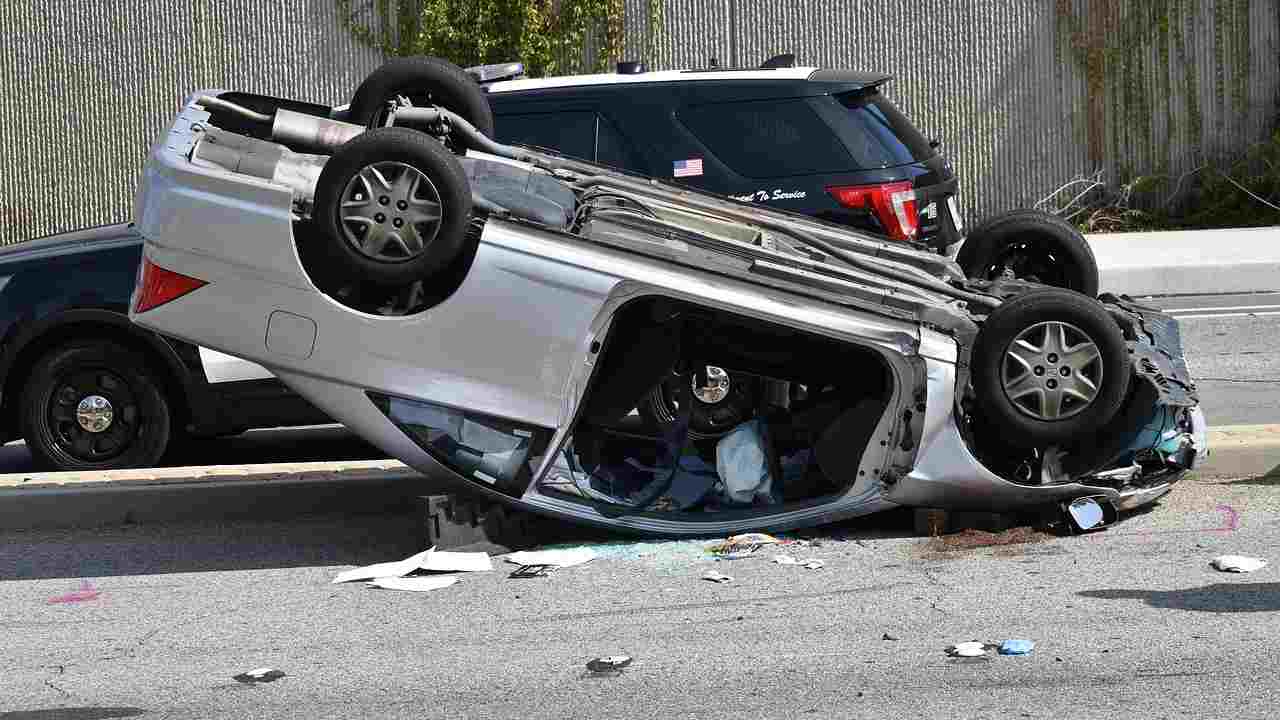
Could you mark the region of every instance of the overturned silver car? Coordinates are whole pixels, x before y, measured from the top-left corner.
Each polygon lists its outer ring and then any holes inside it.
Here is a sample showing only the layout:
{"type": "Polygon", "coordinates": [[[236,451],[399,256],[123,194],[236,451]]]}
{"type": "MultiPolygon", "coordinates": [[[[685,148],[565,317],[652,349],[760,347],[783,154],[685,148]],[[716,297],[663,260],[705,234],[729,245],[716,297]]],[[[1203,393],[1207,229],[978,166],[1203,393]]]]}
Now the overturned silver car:
{"type": "Polygon", "coordinates": [[[530,148],[498,145],[481,88],[448,63],[423,59],[414,75],[362,85],[349,107],[334,108],[246,94],[209,91],[193,94],[148,159],[138,200],[137,228],[147,241],[131,318],[152,330],[261,363],[331,416],[409,466],[513,507],[619,530],[678,536],[809,526],[905,505],[1000,511],[1091,499],[1109,510],[1139,507],[1165,494],[1205,451],[1205,427],[1173,318],[1120,297],[1095,298],[1019,280],[971,281],[946,257],[815,220],[715,197],[530,148]]]}

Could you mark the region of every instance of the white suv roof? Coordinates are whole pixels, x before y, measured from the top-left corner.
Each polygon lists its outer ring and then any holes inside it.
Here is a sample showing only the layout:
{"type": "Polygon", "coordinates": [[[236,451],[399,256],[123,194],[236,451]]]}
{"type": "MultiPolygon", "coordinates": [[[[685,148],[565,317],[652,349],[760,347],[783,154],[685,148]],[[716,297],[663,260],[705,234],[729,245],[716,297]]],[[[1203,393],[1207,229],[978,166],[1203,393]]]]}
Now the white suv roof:
{"type": "Polygon", "coordinates": [[[819,69],[807,66],[772,69],[720,70],[694,71],[684,70],[674,70],[637,73],[612,73],[572,75],[533,79],[522,79],[492,82],[483,86],[490,92],[496,93],[558,87],[634,83],[652,83],[682,81],[716,80],[791,79],[806,79],[819,69]]]}

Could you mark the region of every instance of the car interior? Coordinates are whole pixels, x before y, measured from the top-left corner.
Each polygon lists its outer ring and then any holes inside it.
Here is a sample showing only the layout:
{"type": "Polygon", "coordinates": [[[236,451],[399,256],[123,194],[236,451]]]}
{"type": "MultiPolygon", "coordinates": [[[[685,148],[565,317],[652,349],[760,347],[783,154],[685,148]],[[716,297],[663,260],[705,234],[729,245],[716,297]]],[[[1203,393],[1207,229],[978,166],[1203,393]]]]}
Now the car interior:
{"type": "Polygon", "coordinates": [[[859,467],[862,456],[887,405],[893,383],[885,365],[872,351],[733,314],[659,298],[632,301],[617,314],[569,438],[545,476],[539,490],[635,510],[679,512],[730,511],[819,498],[844,492],[868,470],[859,467]]]}

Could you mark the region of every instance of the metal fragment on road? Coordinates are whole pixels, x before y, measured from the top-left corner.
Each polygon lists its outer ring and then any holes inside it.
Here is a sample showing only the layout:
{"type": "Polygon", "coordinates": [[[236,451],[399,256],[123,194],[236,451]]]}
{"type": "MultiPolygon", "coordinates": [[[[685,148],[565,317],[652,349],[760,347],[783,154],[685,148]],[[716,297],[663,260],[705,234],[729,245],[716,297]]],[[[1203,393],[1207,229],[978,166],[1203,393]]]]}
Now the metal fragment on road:
{"type": "Polygon", "coordinates": [[[714,570],[712,570],[705,573],[702,577],[702,579],[717,583],[729,583],[734,581],[733,577],[725,575],[714,570]]]}
{"type": "Polygon", "coordinates": [[[588,671],[597,674],[619,673],[631,664],[633,660],[630,656],[619,655],[596,658],[587,662],[586,666],[588,671]]]}
{"type": "Polygon", "coordinates": [[[233,679],[238,682],[247,684],[266,683],[272,682],[286,676],[285,672],[275,669],[263,667],[255,669],[233,676],[233,679]]]}

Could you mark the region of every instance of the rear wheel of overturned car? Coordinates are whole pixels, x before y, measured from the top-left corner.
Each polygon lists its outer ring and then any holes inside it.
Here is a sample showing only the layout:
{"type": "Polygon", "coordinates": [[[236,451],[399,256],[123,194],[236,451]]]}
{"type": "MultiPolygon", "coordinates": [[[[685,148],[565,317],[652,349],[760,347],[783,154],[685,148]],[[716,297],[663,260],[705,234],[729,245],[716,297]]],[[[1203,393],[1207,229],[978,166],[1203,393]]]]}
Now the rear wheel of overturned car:
{"type": "Polygon", "coordinates": [[[340,147],[326,164],[318,181],[314,216],[319,227],[317,260],[322,264],[312,279],[339,285],[353,280],[383,287],[399,287],[428,278],[446,268],[462,251],[472,204],[469,184],[459,161],[431,136],[409,129],[392,127],[370,130],[340,147]]]}
{"type": "Polygon", "coordinates": [[[1026,448],[1068,444],[1100,429],[1117,414],[1127,393],[1130,379],[1129,354],[1120,328],[1098,301],[1071,291],[1047,288],[1022,294],[997,307],[986,320],[978,336],[973,353],[972,376],[978,410],[1000,435],[1002,440],[1026,448]]]}
{"type": "Polygon", "coordinates": [[[1096,297],[1099,284],[1096,260],[1086,239],[1076,228],[1060,218],[1038,210],[1022,209],[985,219],[968,233],[956,258],[968,277],[974,279],[993,280],[1005,278],[1030,280],[1096,297]]]}
{"type": "Polygon", "coordinates": [[[44,469],[66,471],[90,471],[154,466],[163,456],[172,437],[170,410],[160,377],[141,354],[116,343],[104,340],[79,342],[54,349],[34,363],[32,375],[27,379],[21,401],[21,421],[24,438],[36,464],[44,469]]]}
{"type": "Polygon", "coordinates": [[[494,121],[492,111],[484,92],[476,81],[455,65],[439,58],[416,56],[392,59],[366,77],[354,94],[348,112],[348,121],[370,127],[378,127],[385,124],[388,104],[401,96],[405,97],[415,106],[439,105],[455,113],[468,121],[487,137],[494,136],[494,121]]]}

